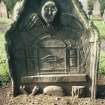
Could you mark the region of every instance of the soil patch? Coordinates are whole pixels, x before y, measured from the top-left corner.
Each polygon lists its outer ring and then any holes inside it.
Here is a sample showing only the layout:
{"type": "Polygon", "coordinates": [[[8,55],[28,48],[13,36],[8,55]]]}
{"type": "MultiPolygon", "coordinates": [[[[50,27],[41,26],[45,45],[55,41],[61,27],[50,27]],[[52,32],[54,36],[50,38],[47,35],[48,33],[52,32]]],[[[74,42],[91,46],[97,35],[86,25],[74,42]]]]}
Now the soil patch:
{"type": "Polygon", "coordinates": [[[44,95],[42,94],[34,96],[20,95],[16,97],[15,98],[10,95],[10,89],[11,91],[10,86],[11,85],[7,85],[7,86],[0,88],[0,105],[105,105],[105,100],[103,99],[92,100],[89,98],[79,98],[67,96],[62,97],[50,96],[44,95]]]}

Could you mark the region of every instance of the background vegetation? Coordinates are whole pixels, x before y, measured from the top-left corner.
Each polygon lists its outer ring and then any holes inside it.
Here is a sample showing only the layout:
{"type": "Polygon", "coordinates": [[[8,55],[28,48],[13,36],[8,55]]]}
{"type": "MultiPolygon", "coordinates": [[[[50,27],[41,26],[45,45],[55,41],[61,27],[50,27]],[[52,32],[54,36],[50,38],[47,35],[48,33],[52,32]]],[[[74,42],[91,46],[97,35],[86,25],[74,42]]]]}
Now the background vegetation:
{"type": "Polygon", "coordinates": [[[104,74],[105,76],[105,51],[101,51],[100,58],[100,64],[99,62],[100,66],[99,64],[100,67],[99,72],[100,74],[104,74]]]}
{"type": "Polygon", "coordinates": [[[5,3],[7,8],[7,13],[9,19],[11,14],[12,14],[14,6],[15,5],[17,1],[22,1],[20,0],[1,0],[5,2],[3,3],[5,3]]]}
{"type": "Polygon", "coordinates": [[[104,25],[103,21],[99,20],[95,20],[94,23],[99,30],[100,34],[100,39],[103,40],[104,39],[105,41],[105,23],[104,25]]]}
{"type": "Polygon", "coordinates": [[[8,77],[9,79],[8,74],[8,67],[6,55],[5,48],[5,42],[4,37],[4,33],[1,33],[0,31],[0,78],[2,82],[4,82],[8,81],[8,77]]]}
{"type": "Polygon", "coordinates": [[[105,76],[105,23],[102,22],[104,21],[98,20],[96,21],[95,19],[94,23],[98,29],[100,33],[100,44],[101,42],[100,47],[100,58],[99,67],[99,71],[97,71],[101,74],[104,74],[105,76]]]}
{"type": "Polygon", "coordinates": [[[7,28],[10,24],[11,22],[11,20],[9,19],[0,18],[0,23],[1,27],[0,28],[2,27],[1,31],[0,29],[0,85],[1,83],[1,82],[6,83],[9,79],[8,66],[6,53],[5,48],[5,36],[4,38],[5,33],[2,31],[6,30],[5,27],[7,28]],[[4,30],[3,27],[2,26],[4,26],[4,30]]]}
{"type": "Polygon", "coordinates": [[[105,7],[105,0],[100,0],[101,8],[101,14],[103,14],[105,7]]]}

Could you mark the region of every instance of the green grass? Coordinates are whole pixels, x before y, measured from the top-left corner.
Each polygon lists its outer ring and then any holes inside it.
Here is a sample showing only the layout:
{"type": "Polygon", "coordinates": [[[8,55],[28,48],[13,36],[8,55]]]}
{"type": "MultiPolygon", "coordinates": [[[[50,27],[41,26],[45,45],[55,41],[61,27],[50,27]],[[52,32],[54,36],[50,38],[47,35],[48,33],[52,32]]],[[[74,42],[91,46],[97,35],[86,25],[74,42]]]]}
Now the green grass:
{"type": "MultiPolygon", "coordinates": [[[[94,23],[97,28],[98,28],[100,35],[100,41],[103,40],[105,40],[105,23],[104,23],[99,19],[94,19],[94,23]]],[[[99,69],[98,73],[103,74],[105,75],[105,50],[101,49],[100,52],[100,56],[99,69]]]]}
{"type": "Polygon", "coordinates": [[[1,77],[3,81],[8,81],[9,78],[8,65],[7,63],[3,63],[1,64],[0,65],[0,77],[1,77]]]}
{"type": "Polygon", "coordinates": [[[4,33],[1,33],[0,31],[0,60],[5,60],[6,59],[5,46],[5,42],[4,33]]]}
{"type": "MultiPolygon", "coordinates": [[[[5,39],[5,33],[4,33],[0,31],[0,79],[1,77],[3,81],[7,81],[9,77],[9,74],[8,69],[9,71],[8,66],[7,59],[5,47],[5,42],[6,44],[5,39]]],[[[0,18],[0,25],[4,25],[4,26],[8,27],[12,22],[12,20],[10,19],[4,18],[0,18]]],[[[1,26],[1,27],[2,27],[3,26],[1,26]]]]}
{"type": "Polygon", "coordinates": [[[9,25],[10,23],[11,25],[12,20],[10,19],[5,18],[1,17],[0,18],[0,23],[9,25]]]}
{"type": "Polygon", "coordinates": [[[100,58],[99,69],[99,73],[104,74],[105,76],[105,51],[101,50],[100,54],[100,58]]]}
{"type": "Polygon", "coordinates": [[[105,39],[105,24],[101,21],[96,20],[98,21],[96,21],[95,19],[94,23],[98,29],[100,33],[100,39],[105,39]]]}
{"type": "Polygon", "coordinates": [[[5,81],[9,80],[8,79],[8,67],[6,54],[5,47],[5,42],[4,33],[1,33],[0,31],[0,75],[3,79],[5,81]]]}
{"type": "MultiPolygon", "coordinates": [[[[4,80],[2,81],[7,81],[9,77],[8,73],[8,69],[7,58],[5,48],[5,36],[4,38],[5,33],[0,32],[0,77],[4,80]]],[[[6,23],[4,23],[7,25],[10,25],[6,23]]],[[[1,20],[0,19],[0,21],[1,21],[1,20]]]]}

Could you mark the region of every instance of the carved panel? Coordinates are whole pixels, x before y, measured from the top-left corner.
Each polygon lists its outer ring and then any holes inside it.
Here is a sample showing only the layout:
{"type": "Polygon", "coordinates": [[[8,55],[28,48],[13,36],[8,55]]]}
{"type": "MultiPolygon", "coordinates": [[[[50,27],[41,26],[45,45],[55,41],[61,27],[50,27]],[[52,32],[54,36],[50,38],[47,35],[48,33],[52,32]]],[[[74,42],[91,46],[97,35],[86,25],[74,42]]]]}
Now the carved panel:
{"type": "Polygon", "coordinates": [[[40,48],[38,48],[39,64],[39,72],[48,73],[46,72],[55,73],[65,73],[66,71],[66,49],[65,44],[61,41],[53,39],[52,40],[48,40],[44,41],[41,43],[40,44],[40,48]]]}
{"type": "Polygon", "coordinates": [[[42,48],[40,49],[39,50],[39,64],[40,70],[48,70],[53,71],[66,70],[66,50],[62,48],[42,48]]]}
{"type": "Polygon", "coordinates": [[[69,55],[70,67],[77,67],[77,50],[76,49],[72,49],[70,50],[69,51],[69,55]]]}

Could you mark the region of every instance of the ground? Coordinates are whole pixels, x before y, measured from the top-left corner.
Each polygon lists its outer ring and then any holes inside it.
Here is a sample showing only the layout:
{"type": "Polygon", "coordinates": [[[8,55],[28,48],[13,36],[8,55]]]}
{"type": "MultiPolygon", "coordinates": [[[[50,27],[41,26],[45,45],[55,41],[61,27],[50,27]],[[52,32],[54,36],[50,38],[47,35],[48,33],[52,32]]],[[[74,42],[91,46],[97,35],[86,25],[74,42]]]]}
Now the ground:
{"type": "Polygon", "coordinates": [[[0,88],[0,105],[105,105],[105,99],[101,99],[93,100],[89,98],[79,98],[67,96],[61,97],[53,96],[49,96],[41,94],[39,95],[34,96],[20,95],[16,97],[15,98],[11,96],[10,92],[11,88],[10,90],[10,85],[7,85],[7,86],[0,88]]]}

